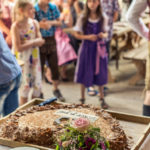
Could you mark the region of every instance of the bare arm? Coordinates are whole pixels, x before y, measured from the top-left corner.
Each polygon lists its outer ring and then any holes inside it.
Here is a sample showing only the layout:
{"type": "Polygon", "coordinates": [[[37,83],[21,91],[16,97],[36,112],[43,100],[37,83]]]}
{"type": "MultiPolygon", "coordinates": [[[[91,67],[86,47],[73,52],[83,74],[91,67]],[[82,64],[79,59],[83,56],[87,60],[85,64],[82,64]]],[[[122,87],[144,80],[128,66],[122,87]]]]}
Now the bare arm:
{"type": "MultiPolygon", "coordinates": [[[[24,43],[22,43],[20,37],[18,28],[17,23],[14,23],[12,26],[12,31],[11,29],[12,33],[12,42],[15,50],[21,52],[27,50],[32,47],[36,46],[40,46],[42,41],[40,36],[40,39],[39,37],[35,39],[29,40],[28,40],[24,43]]],[[[39,36],[41,35],[36,35],[39,36]]]]}
{"type": "Polygon", "coordinates": [[[61,26],[62,24],[61,20],[59,19],[55,19],[57,20],[46,21],[52,26],[61,26]]]}
{"type": "Polygon", "coordinates": [[[46,19],[45,21],[44,19],[40,21],[39,24],[40,28],[43,29],[47,30],[49,26],[46,24],[46,19]]]}
{"type": "Polygon", "coordinates": [[[79,8],[79,4],[78,0],[76,0],[74,3],[74,7],[77,14],[78,15],[80,15],[82,11],[80,7],[79,8]]]}
{"type": "Polygon", "coordinates": [[[17,27],[17,23],[14,23],[12,26],[12,31],[11,29],[12,33],[12,41],[15,51],[17,51],[21,52],[25,50],[26,50],[34,45],[33,42],[33,40],[30,40],[29,42],[22,44],[21,41],[18,28],[17,27]]]}
{"type": "Polygon", "coordinates": [[[68,25],[67,23],[68,27],[72,27],[73,25],[73,20],[71,12],[69,15],[69,21],[68,25]]]}
{"type": "Polygon", "coordinates": [[[131,4],[127,13],[127,19],[132,28],[140,35],[143,37],[145,37],[147,40],[149,36],[149,30],[146,26],[141,18],[141,15],[144,11],[148,5],[147,4],[147,0],[133,0],[133,2],[131,4]]]}
{"type": "Polygon", "coordinates": [[[34,22],[36,29],[36,37],[42,39],[42,36],[40,32],[40,28],[39,24],[35,19],[34,22]]]}
{"type": "Polygon", "coordinates": [[[61,26],[62,24],[62,23],[60,19],[52,20],[46,20],[44,19],[39,22],[40,28],[45,29],[43,30],[48,30],[53,26],[61,26]]]}
{"type": "Polygon", "coordinates": [[[119,12],[117,10],[114,14],[113,20],[114,22],[117,21],[119,14],[119,12]]]}
{"type": "Polygon", "coordinates": [[[85,35],[80,32],[74,32],[73,35],[74,36],[78,39],[81,40],[87,40],[96,41],[98,38],[98,36],[94,34],[86,35],[85,35]]]}
{"type": "Polygon", "coordinates": [[[104,38],[104,39],[108,37],[108,33],[104,32],[100,32],[98,35],[99,38],[104,38]]]}
{"type": "Polygon", "coordinates": [[[10,29],[4,24],[2,20],[0,20],[0,30],[6,34],[7,36],[5,40],[6,40],[7,44],[11,44],[11,36],[10,29]]]}
{"type": "Polygon", "coordinates": [[[0,30],[2,30],[5,34],[9,35],[10,33],[10,29],[5,25],[1,19],[0,20],[0,30]]]}

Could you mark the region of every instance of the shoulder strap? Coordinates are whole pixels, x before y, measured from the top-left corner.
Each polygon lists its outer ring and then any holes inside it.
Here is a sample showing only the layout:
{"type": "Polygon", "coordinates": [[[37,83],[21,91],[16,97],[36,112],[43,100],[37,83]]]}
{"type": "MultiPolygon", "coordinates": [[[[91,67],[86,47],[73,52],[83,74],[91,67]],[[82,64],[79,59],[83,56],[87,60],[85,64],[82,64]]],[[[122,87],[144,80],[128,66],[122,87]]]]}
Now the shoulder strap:
{"type": "Polygon", "coordinates": [[[34,18],[33,21],[33,25],[35,29],[36,36],[37,38],[37,28],[34,18]]]}

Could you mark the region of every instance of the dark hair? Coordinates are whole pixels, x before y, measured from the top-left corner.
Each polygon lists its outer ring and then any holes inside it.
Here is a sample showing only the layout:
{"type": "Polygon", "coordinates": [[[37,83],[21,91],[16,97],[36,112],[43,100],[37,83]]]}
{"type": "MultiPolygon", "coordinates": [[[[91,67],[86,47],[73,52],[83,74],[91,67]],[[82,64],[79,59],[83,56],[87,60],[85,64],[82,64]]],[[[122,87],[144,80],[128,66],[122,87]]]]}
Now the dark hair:
{"type": "MultiPolygon", "coordinates": [[[[89,9],[87,4],[88,2],[88,0],[87,1],[84,8],[83,19],[83,29],[85,29],[87,24],[88,19],[90,14],[90,9],[89,9]]],[[[100,4],[99,5],[97,8],[96,12],[97,16],[101,19],[102,23],[103,26],[104,19],[102,11],[102,8],[100,4]]]]}

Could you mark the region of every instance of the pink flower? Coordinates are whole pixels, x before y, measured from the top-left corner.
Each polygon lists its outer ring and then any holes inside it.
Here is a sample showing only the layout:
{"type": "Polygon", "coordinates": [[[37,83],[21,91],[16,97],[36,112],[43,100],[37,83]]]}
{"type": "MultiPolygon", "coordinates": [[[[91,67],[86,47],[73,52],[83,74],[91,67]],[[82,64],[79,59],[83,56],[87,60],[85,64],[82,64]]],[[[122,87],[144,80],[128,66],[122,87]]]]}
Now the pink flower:
{"type": "Polygon", "coordinates": [[[90,125],[90,121],[88,119],[84,118],[79,118],[75,120],[74,123],[74,127],[77,128],[78,131],[84,131],[88,129],[90,125]]]}

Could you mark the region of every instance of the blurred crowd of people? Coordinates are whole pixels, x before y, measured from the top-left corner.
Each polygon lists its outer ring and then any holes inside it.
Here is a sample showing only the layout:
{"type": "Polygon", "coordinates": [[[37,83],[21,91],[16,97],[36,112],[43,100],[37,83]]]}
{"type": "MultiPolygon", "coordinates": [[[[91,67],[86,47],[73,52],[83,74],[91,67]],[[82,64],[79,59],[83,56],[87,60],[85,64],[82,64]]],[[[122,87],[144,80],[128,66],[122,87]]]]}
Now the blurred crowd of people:
{"type": "Polygon", "coordinates": [[[88,0],[84,2],[77,0],[55,0],[51,1],[47,0],[22,0],[0,0],[0,48],[3,53],[3,57],[4,61],[0,61],[0,69],[3,73],[0,77],[0,90],[4,89],[0,94],[1,114],[6,115],[10,113],[18,107],[18,91],[21,80],[21,73],[22,71],[21,95],[19,102],[21,105],[27,102],[32,87],[33,89],[32,98],[43,98],[42,83],[42,78],[48,83],[53,86],[53,93],[60,101],[65,102],[65,99],[59,88],[59,81],[60,79],[65,82],[69,81],[66,72],[68,64],[73,63],[76,68],[75,70],[74,81],[81,84],[81,92],[80,101],[83,105],[86,99],[85,96],[85,88],[87,88],[90,96],[99,93],[99,100],[102,108],[106,109],[109,107],[104,98],[104,85],[106,85],[108,80],[108,72],[109,74],[108,64],[110,49],[110,44],[113,33],[113,23],[121,18],[122,15],[131,2],[131,0],[123,0],[125,9],[121,12],[118,0],[88,0]],[[20,66],[19,68],[13,55],[18,59],[24,60],[24,65],[21,72],[20,66]],[[98,93],[94,88],[96,84],[99,88],[98,93]],[[68,33],[64,32],[64,28],[69,28],[68,33]],[[14,60],[11,62],[7,61],[10,59],[14,60]],[[12,100],[15,104],[10,104],[12,100]],[[8,88],[2,88],[6,86],[8,88]],[[4,36],[5,42],[3,39],[4,36]]]}

